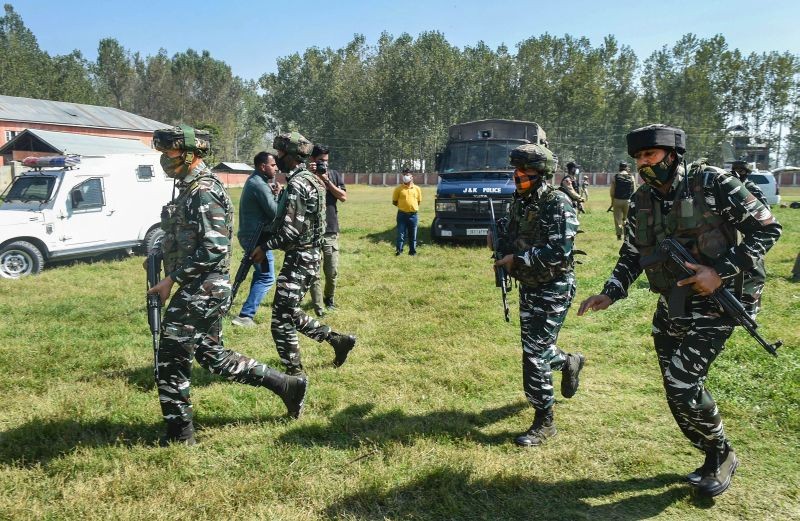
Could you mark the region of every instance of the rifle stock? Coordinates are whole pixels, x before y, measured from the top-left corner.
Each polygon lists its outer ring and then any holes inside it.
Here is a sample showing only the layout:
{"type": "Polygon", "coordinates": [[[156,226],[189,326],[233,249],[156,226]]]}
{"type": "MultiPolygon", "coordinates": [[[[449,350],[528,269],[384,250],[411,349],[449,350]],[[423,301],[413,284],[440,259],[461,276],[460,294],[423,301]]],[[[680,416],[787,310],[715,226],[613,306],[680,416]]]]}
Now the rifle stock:
{"type": "MultiPolygon", "coordinates": [[[[507,271],[504,267],[494,267],[495,275],[495,285],[501,289],[503,309],[505,321],[510,323],[510,311],[507,299],[507,295],[510,288],[510,278],[507,271]]],[[[493,201],[490,197],[488,200],[491,218],[490,225],[492,235],[493,257],[496,260],[500,260],[503,256],[500,246],[500,239],[498,233],[496,220],[493,203],[493,201]]]]}
{"type": "MultiPolygon", "coordinates": [[[[727,289],[721,286],[710,296],[736,324],[742,326],[771,356],[777,356],[777,349],[784,343],[780,340],[770,344],[757,331],[758,325],[732,293],[727,289]]],[[[694,275],[694,271],[685,266],[684,262],[699,264],[689,252],[675,239],[667,238],[660,243],[659,250],[668,257],[688,276],[694,275]]]]}
{"type": "MultiPolygon", "coordinates": [[[[147,305],[148,321],[151,333],[154,353],[154,365],[156,376],[158,373],[158,358],[161,323],[161,313],[162,305],[160,297],[157,293],[151,294],[147,293],[147,305]]],[[[162,256],[160,253],[148,254],[147,261],[147,289],[149,290],[160,282],[161,278],[161,268],[162,256]]]]}
{"type": "Polygon", "coordinates": [[[253,262],[250,256],[254,250],[258,245],[264,229],[265,223],[261,221],[255,233],[249,242],[243,256],[233,282],[231,296],[231,309],[234,300],[242,283],[247,277],[253,262]]]}

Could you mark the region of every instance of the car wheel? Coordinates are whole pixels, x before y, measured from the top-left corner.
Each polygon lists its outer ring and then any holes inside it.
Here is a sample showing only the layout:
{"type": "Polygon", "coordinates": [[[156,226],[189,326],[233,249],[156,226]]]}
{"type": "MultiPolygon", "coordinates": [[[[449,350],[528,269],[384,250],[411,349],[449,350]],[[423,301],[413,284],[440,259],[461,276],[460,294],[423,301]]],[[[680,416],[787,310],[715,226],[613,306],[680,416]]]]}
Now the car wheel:
{"type": "Polygon", "coordinates": [[[155,227],[148,231],[144,239],[143,244],[144,254],[146,255],[161,244],[164,236],[164,231],[159,227],[155,227]]]}
{"type": "Polygon", "coordinates": [[[33,275],[40,273],[44,265],[44,258],[41,252],[37,247],[30,243],[25,241],[18,241],[7,244],[0,251],[0,278],[17,279],[24,276],[33,275]]]}

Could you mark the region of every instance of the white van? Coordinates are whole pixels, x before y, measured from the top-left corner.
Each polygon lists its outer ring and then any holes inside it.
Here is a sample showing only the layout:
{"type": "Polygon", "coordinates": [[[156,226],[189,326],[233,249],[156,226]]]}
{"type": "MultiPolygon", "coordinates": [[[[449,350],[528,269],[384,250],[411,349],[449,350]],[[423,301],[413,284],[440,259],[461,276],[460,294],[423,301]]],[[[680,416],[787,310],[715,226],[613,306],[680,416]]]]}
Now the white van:
{"type": "Polygon", "coordinates": [[[780,205],[780,199],[779,188],[775,177],[770,171],[754,171],[748,175],[747,179],[757,185],[764,195],[769,206],[780,205]]]}
{"type": "Polygon", "coordinates": [[[160,210],[171,198],[173,183],[164,173],[159,162],[160,153],[113,154],[102,156],[58,156],[46,158],[28,158],[22,164],[33,169],[17,177],[4,193],[0,211],[0,277],[13,278],[39,273],[48,261],[94,256],[104,252],[137,248],[145,252],[161,240],[163,233],[160,229],[160,210]]]}

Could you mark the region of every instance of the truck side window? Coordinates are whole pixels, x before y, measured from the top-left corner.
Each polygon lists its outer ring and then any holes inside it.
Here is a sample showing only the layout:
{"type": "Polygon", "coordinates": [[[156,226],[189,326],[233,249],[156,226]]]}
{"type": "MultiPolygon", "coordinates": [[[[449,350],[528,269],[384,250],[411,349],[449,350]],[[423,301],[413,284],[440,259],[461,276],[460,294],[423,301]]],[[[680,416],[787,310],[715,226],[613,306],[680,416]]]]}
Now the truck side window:
{"type": "Polygon", "coordinates": [[[91,178],[76,186],[72,190],[73,209],[82,209],[99,208],[104,205],[104,199],[102,179],[98,178],[91,178]],[[77,191],[80,195],[76,194],[77,191]]]}
{"type": "Polygon", "coordinates": [[[139,165],[137,169],[137,180],[142,181],[151,181],[154,176],[154,171],[152,165],[139,165]]]}

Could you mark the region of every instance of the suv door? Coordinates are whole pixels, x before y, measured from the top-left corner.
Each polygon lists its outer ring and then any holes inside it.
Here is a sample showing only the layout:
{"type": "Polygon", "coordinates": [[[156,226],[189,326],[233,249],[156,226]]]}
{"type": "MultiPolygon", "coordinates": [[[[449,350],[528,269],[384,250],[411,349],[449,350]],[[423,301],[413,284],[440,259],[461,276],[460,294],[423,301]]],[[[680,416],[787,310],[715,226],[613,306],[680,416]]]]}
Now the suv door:
{"type": "Polygon", "coordinates": [[[63,224],[63,241],[66,248],[79,247],[84,247],[108,242],[112,232],[103,181],[101,177],[94,177],[85,180],[71,188],[66,199],[66,211],[63,224]]]}

